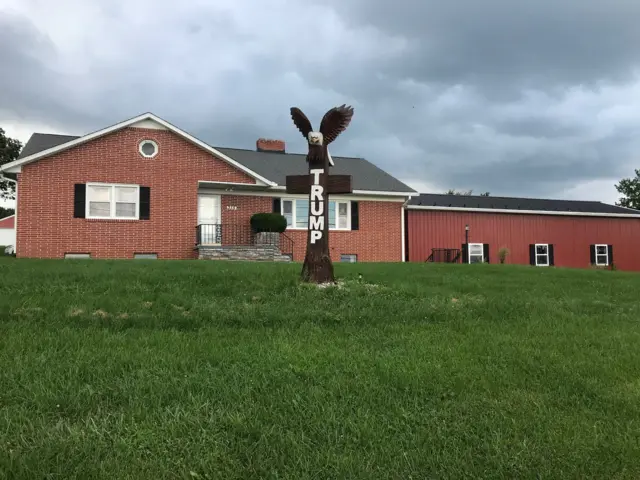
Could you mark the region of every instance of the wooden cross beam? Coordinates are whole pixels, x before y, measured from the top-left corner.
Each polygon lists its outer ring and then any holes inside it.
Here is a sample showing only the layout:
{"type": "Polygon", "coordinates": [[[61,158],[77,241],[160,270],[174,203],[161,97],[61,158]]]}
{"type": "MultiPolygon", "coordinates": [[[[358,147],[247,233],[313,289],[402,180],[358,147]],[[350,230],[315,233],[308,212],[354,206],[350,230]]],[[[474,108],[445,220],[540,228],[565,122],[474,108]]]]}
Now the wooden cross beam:
{"type": "MultiPolygon", "coordinates": [[[[309,194],[313,179],[312,175],[307,174],[305,175],[295,175],[286,177],[286,192],[292,194],[309,194]]],[[[329,175],[327,180],[327,194],[343,194],[352,193],[352,179],[351,175],[329,175]]]]}

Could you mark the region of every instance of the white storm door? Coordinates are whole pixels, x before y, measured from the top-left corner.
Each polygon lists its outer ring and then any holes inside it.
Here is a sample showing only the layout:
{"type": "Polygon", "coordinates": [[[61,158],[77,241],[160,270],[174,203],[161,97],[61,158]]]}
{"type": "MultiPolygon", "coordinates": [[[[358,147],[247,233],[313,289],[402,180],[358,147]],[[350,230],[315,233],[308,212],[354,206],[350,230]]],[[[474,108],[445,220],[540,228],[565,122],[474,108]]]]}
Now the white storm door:
{"type": "Polygon", "coordinates": [[[217,244],[221,243],[221,199],[219,195],[200,194],[198,197],[198,221],[200,236],[200,244],[217,244]]]}

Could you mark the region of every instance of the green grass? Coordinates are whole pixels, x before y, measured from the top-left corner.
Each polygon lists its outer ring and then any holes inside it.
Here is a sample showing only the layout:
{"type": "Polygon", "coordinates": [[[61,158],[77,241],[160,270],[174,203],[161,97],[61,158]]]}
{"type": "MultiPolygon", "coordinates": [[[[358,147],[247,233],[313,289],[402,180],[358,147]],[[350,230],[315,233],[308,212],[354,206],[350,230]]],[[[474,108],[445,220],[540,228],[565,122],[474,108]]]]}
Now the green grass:
{"type": "Polygon", "coordinates": [[[640,478],[640,275],[622,272],[550,269],[499,265],[481,266],[414,264],[335,264],[336,274],[345,282],[342,288],[319,289],[297,284],[299,265],[152,261],[43,261],[0,258],[0,478],[41,479],[162,479],[453,478],[640,478]]]}

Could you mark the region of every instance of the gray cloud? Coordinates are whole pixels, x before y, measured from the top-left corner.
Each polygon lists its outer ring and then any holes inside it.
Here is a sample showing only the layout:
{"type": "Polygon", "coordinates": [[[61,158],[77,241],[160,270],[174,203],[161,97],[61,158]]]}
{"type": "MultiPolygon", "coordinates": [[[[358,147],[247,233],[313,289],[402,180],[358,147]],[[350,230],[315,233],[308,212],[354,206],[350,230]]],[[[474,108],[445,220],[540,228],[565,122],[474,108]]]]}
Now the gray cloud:
{"type": "MultiPolygon", "coordinates": [[[[640,124],[639,31],[640,2],[616,0],[610,2],[551,0],[516,5],[508,0],[463,0],[458,2],[357,0],[308,3],[239,0],[228,6],[197,2],[176,3],[149,0],[84,2],[69,0],[67,10],[34,1],[16,0],[11,9],[0,10],[0,56],[6,74],[0,75],[0,123],[47,124],[65,133],[81,134],[149,110],[215,145],[253,148],[258,136],[285,138],[290,151],[304,151],[304,141],[289,119],[289,108],[295,104],[304,110],[316,126],[326,109],[344,102],[355,106],[353,125],[336,142],[335,153],[364,156],[405,181],[428,184],[440,190],[456,188],[500,194],[564,196],[565,191],[576,184],[631,175],[640,143],[635,134],[640,124]]],[[[616,198],[612,182],[610,190],[591,194],[616,198]]]]}

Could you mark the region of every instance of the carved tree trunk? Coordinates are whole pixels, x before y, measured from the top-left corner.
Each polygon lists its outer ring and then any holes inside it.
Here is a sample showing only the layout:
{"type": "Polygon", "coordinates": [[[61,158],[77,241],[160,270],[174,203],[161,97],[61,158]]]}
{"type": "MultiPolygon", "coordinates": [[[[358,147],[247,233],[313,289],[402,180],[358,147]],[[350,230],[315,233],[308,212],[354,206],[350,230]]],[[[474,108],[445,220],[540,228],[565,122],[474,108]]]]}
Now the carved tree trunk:
{"type": "Polygon", "coordinates": [[[329,191],[328,187],[329,171],[328,158],[323,148],[318,156],[309,155],[309,171],[311,182],[309,194],[309,222],[307,238],[307,249],[301,275],[302,281],[314,283],[335,283],[334,271],[329,252],[328,233],[328,223],[329,191]]]}

